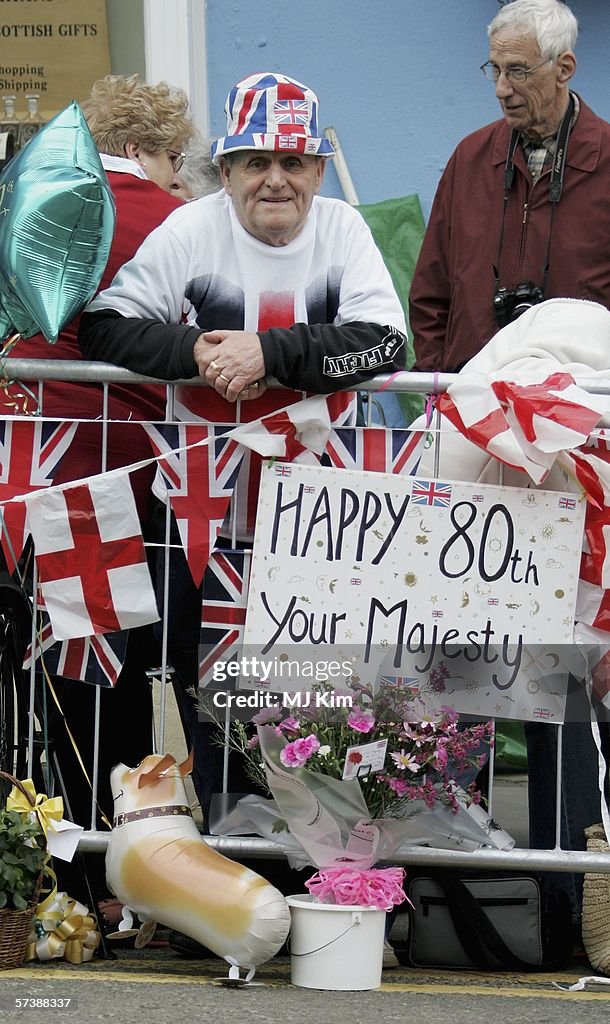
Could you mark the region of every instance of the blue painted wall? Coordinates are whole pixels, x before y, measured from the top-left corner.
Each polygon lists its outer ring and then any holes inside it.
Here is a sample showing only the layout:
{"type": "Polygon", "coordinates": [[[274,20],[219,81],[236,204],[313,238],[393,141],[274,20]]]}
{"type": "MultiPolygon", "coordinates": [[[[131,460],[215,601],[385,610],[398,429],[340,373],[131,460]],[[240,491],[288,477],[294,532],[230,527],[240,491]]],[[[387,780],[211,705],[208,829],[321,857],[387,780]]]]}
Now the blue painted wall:
{"type": "MultiPolygon", "coordinates": [[[[478,67],[487,57],[486,27],[499,9],[496,0],[310,0],[206,0],[210,125],[214,135],[224,134],[224,101],[231,85],[248,74],[265,70],[281,71],[313,87],[320,97],[322,127],[335,126],[361,203],[367,203],[418,192],[426,217],[443,167],[460,138],[499,116],[493,85],[485,81],[478,67]]],[[[610,121],[608,58],[610,42],[610,3],[600,0],[571,0],[581,30],[576,51],[580,63],[573,86],[599,115],[610,121]]],[[[323,193],[333,196],[343,195],[331,161],[327,170],[323,193]]]]}

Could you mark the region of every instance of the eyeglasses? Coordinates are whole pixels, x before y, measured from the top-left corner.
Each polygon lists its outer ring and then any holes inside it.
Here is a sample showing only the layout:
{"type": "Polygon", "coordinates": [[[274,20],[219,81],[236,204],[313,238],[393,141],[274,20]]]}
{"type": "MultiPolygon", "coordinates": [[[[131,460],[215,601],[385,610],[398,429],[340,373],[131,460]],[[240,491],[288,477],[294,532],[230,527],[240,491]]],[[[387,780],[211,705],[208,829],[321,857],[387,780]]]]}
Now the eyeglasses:
{"type": "Polygon", "coordinates": [[[488,80],[497,83],[502,72],[508,81],[515,84],[519,84],[525,82],[530,75],[546,64],[555,59],[553,58],[548,58],[533,68],[525,68],[517,66],[509,67],[503,70],[496,64],[489,60],[480,66],[480,69],[488,80]]]}
{"type": "Polygon", "coordinates": [[[183,164],[187,153],[181,152],[176,152],[169,150],[167,152],[174,171],[177,172],[180,170],[183,164]]]}

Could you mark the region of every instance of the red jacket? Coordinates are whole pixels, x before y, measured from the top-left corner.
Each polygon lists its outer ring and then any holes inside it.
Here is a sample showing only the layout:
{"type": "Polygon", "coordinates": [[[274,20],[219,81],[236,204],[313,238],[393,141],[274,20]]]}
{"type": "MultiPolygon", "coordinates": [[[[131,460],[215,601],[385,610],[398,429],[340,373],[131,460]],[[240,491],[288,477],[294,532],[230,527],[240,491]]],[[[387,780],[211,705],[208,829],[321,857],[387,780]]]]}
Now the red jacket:
{"type": "MultiPolygon", "coordinates": [[[[457,146],[440,181],[410,291],[410,325],[414,334],[416,370],[454,372],[477,353],[498,330],[493,311],[494,282],[493,265],[497,265],[503,202],[503,180],[510,130],[502,119],[468,136],[457,146]]],[[[589,299],[610,307],[610,125],[595,115],[580,99],[580,112],[569,139],[562,196],[555,211],[551,240],[550,265],[544,298],[561,297],[589,299]]],[[[526,280],[541,286],[550,228],[549,171],[533,187],[523,151],[519,145],[514,157],[515,173],[506,211],[505,230],[499,274],[501,287],[512,288],[526,280]]]]}
{"type": "MultiPolygon", "coordinates": [[[[128,173],[108,171],[107,175],[116,203],[116,225],[109,258],[100,283],[100,290],[107,287],[121,266],[132,258],[146,236],[183,203],[150,181],[128,173]]],[[[44,385],[42,411],[46,417],[95,419],[103,415],[103,391],[99,384],[47,381],[44,385]]],[[[109,389],[109,418],[113,420],[164,420],[166,393],[164,385],[136,385],[111,385],[109,389]]],[[[59,483],[101,472],[102,433],[100,423],[80,424],[70,449],[64,457],[53,481],[59,483]]],[[[65,327],[53,346],[40,334],[18,342],[10,351],[10,358],[83,360],[77,341],[79,315],[65,327]]],[[[109,427],[106,468],[111,469],[149,458],[152,454],[147,434],[139,425],[118,423],[109,427]]],[[[132,475],[132,483],[141,516],[145,519],[154,466],[132,475]]],[[[14,407],[7,407],[5,398],[4,412],[14,413],[14,407]]],[[[38,384],[29,385],[34,394],[38,395],[38,384]]]]}

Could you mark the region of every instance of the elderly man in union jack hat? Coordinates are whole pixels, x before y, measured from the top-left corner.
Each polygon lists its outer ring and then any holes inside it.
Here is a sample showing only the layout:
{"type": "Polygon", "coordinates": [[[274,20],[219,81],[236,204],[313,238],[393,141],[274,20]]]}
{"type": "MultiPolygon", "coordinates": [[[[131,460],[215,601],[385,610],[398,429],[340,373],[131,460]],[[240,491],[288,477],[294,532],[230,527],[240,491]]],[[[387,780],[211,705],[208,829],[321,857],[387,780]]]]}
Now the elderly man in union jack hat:
{"type": "MultiPolygon", "coordinates": [[[[372,235],[359,213],[343,201],[319,196],[327,159],[335,155],[331,144],[318,130],[318,98],[312,90],[285,75],[268,72],[251,75],[233,87],[226,102],[227,132],[211,147],[224,187],[221,192],[193,201],[175,213],[145,241],[135,256],[89,306],[82,319],[80,341],[85,355],[166,380],[203,377],[209,388],[177,388],[174,417],[216,424],[235,423],[236,400],[241,398],[241,419],[254,420],[299,401],[304,391],[328,395],[329,414],[335,425],[349,422],[354,402],[350,387],[380,373],[404,368],[406,327],[401,306],[372,235]],[[266,378],[275,377],[284,388],[266,391],[266,378]]],[[[195,752],[194,784],[206,816],[212,791],[221,787],[218,749],[210,746],[209,725],[198,721],[189,689],[197,685],[201,605],[200,580],[192,578],[181,551],[172,553],[169,604],[169,653],[183,697],[182,708],[195,752]]],[[[237,487],[240,500],[232,502],[239,520],[232,535],[227,523],[216,545],[250,544],[259,484],[254,456],[241,466],[237,487]]],[[[162,515],[158,531],[164,536],[162,515]]]]}

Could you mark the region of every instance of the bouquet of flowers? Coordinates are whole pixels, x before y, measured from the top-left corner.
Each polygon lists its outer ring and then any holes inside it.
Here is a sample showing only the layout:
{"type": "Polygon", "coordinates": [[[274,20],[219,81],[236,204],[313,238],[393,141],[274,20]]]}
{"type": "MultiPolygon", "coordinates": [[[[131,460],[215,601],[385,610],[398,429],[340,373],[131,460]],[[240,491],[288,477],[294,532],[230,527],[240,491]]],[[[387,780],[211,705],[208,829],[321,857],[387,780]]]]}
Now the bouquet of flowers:
{"type": "MultiPolygon", "coordinates": [[[[400,817],[408,813],[414,800],[420,800],[430,809],[440,800],[456,813],[461,805],[456,794],[456,777],[475,774],[485,762],[487,745],[492,742],[493,726],[490,721],[459,728],[457,714],[452,707],[442,707],[437,720],[418,716],[417,693],[407,683],[383,684],[378,690],[353,682],[345,695],[348,699],[337,705],[338,691],[326,683],[313,684],[308,705],[293,711],[280,706],[266,708],[253,717],[252,722],[260,728],[255,736],[243,722],[232,722],[230,745],[243,754],[250,777],[263,789],[272,792],[273,783],[261,752],[261,728],[270,728],[283,743],[278,755],[281,765],[288,770],[300,768],[339,780],[358,779],[370,818],[400,817]]],[[[480,803],[481,794],[472,780],[465,791],[467,803],[480,803]]]]}
{"type": "Polygon", "coordinates": [[[436,845],[474,849],[489,845],[506,849],[515,844],[479,806],[482,797],[474,781],[459,785],[467,772],[473,778],[485,759],[486,747],[493,742],[491,722],[459,726],[457,713],[450,707],[441,707],[435,719],[424,717],[416,689],[400,679],[373,688],[354,681],[341,694],[327,682],[313,684],[308,694],[285,696],[256,714],[249,724],[233,720],[228,733],[229,746],[243,755],[250,777],[274,799],[270,800],[253,795],[242,798],[233,812],[213,828],[218,834],[256,833],[281,842],[292,866],[327,868],[348,862],[365,870],[380,860],[389,860],[403,843],[436,845]]]}

